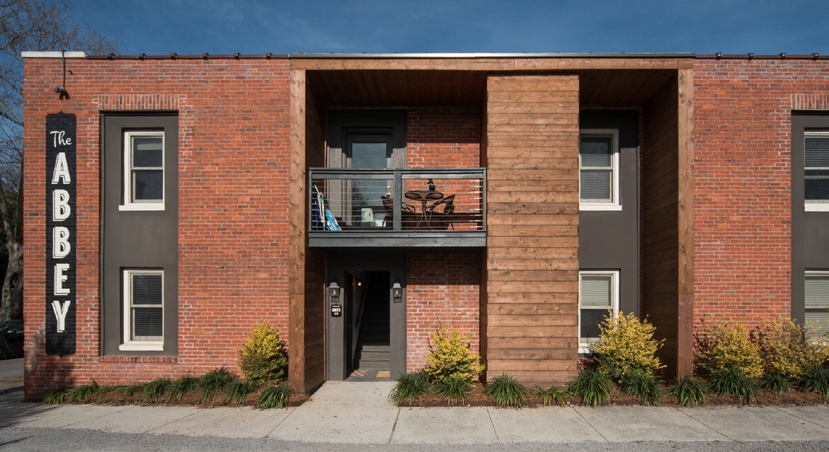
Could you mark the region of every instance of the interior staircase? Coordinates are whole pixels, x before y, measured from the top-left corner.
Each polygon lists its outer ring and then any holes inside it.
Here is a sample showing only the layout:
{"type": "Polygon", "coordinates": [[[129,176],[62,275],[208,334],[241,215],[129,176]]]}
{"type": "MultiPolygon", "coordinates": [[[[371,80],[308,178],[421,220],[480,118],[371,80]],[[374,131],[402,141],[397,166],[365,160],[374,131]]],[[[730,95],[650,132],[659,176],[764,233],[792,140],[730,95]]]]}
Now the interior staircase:
{"type": "Polygon", "coordinates": [[[375,273],[367,282],[366,304],[363,313],[358,341],[357,362],[357,369],[389,369],[390,343],[390,335],[389,318],[390,314],[389,297],[389,284],[388,277],[384,278],[379,274],[375,273]]]}

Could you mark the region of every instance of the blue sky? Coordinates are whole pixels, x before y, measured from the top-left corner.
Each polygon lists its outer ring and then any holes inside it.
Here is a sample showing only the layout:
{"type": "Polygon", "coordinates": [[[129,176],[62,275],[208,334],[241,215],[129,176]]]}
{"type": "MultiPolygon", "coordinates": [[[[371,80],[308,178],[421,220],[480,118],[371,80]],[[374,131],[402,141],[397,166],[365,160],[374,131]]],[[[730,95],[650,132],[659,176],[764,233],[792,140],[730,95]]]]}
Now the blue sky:
{"type": "Polygon", "coordinates": [[[684,1],[666,0],[545,0],[458,0],[368,0],[364,1],[282,0],[62,0],[98,33],[120,39],[119,54],[165,55],[175,52],[181,55],[203,54],[324,53],[448,53],[661,52],[729,53],[788,54],[829,53],[829,3],[825,0],[684,1]]]}

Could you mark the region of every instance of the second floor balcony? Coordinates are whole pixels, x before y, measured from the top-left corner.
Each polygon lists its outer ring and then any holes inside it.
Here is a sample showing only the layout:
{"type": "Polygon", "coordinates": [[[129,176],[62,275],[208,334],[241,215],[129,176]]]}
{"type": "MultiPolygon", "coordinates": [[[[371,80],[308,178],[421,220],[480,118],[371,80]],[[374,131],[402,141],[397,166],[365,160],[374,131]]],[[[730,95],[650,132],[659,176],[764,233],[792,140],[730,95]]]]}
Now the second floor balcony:
{"type": "Polygon", "coordinates": [[[485,168],[445,169],[345,169],[311,168],[309,172],[308,225],[310,247],[486,247],[485,168]]]}

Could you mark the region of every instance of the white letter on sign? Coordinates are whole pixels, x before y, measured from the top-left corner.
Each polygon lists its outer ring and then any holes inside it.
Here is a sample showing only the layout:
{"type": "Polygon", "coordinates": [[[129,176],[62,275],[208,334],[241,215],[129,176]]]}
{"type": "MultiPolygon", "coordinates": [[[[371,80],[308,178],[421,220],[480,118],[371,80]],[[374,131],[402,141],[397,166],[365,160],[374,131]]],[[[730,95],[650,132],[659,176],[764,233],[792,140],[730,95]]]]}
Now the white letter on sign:
{"type": "Polygon", "coordinates": [[[65,321],[69,308],[72,302],[68,300],[61,305],[60,301],[55,300],[52,303],[53,310],[57,320],[57,332],[61,333],[65,331],[65,321]]]}
{"type": "Polygon", "coordinates": [[[51,182],[53,185],[58,183],[59,179],[61,179],[63,184],[69,184],[71,181],[71,177],[69,172],[68,165],[65,154],[64,152],[60,152],[56,159],[55,168],[53,173],[53,177],[51,182]]]}
{"type": "Polygon", "coordinates": [[[70,293],[69,288],[64,288],[63,283],[68,280],[68,275],[64,274],[64,272],[69,270],[70,266],[68,263],[59,263],[55,264],[54,271],[54,295],[69,295],[70,293]]]}
{"type": "Polygon", "coordinates": [[[53,228],[53,257],[57,259],[65,258],[71,250],[71,245],[69,241],[70,232],[67,228],[58,226],[53,228]]]}
{"type": "Polygon", "coordinates": [[[62,221],[68,219],[71,213],[71,209],[69,202],[70,197],[68,191],[61,189],[56,189],[53,193],[53,221],[62,221]]]}

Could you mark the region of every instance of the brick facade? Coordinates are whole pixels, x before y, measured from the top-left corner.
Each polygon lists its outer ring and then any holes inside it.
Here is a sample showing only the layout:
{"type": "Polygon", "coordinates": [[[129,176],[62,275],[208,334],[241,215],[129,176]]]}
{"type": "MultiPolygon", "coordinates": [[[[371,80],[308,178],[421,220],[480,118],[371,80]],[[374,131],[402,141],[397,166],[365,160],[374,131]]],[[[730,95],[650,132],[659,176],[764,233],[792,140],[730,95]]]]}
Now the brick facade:
{"type": "Polygon", "coordinates": [[[694,122],[694,215],[695,219],[694,282],[694,323],[710,318],[739,320],[753,326],[768,318],[791,316],[792,209],[791,162],[791,118],[793,110],[826,110],[826,94],[829,89],[829,65],[826,61],[758,59],[699,59],[695,61],[694,122]]]}
{"type": "Polygon", "coordinates": [[[25,242],[26,394],[34,395],[54,387],[89,383],[93,377],[99,384],[115,384],[201,373],[220,366],[236,369],[238,350],[251,327],[265,318],[286,337],[288,328],[288,242],[287,238],[289,141],[289,76],[287,59],[255,60],[118,60],[66,59],[68,100],[60,101],[52,89],[61,83],[61,60],[35,58],[27,60],[26,67],[25,242]],[[179,111],[179,328],[177,357],[100,356],[100,251],[101,112],[179,111]],[[43,148],[45,115],[62,111],[77,115],[77,313],[77,354],[63,357],[45,355],[43,341],[44,302],[45,248],[45,166],[43,148]]]}

